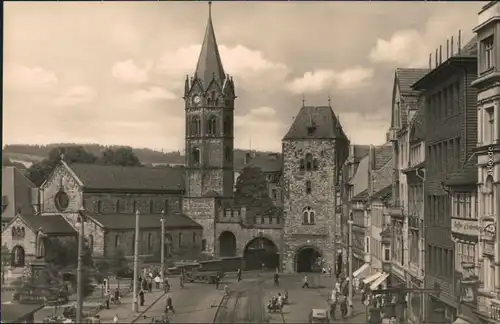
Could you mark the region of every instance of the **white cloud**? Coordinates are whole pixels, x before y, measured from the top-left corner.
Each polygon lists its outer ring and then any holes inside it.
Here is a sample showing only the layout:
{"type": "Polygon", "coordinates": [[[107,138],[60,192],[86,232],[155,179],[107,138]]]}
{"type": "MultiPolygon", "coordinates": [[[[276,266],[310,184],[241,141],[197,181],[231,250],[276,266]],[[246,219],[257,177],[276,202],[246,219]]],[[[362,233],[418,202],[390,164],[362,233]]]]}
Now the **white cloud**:
{"type": "Polygon", "coordinates": [[[346,90],[358,88],[368,83],[373,78],[373,71],[374,70],[358,66],[338,72],[333,70],[316,70],[312,72],[306,72],[302,77],[294,79],[286,86],[288,90],[296,94],[305,93],[316,93],[333,88],[340,90],[346,90]]]}
{"type": "Polygon", "coordinates": [[[269,118],[276,114],[276,111],[270,107],[261,107],[250,110],[246,115],[235,116],[235,147],[243,148],[247,148],[251,147],[261,149],[259,150],[280,151],[281,149],[281,140],[287,125],[283,124],[279,119],[273,118],[269,118]]]}
{"type": "Polygon", "coordinates": [[[138,90],[132,94],[133,100],[137,103],[148,101],[157,100],[168,100],[179,99],[175,94],[164,89],[156,86],[152,86],[145,90],[138,90]]]}
{"type": "Polygon", "coordinates": [[[29,67],[20,65],[5,66],[4,77],[4,84],[8,87],[21,90],[25,89],[30,90],[44,90],[53,88],[58,85],[58,79],[55,73],[44,69],[40,67],[29,67]]]}
{"type": "Polygon", "coordinates": [[[96,98],[97,93],[92,89],[86,86],[73,86],[64,91],[59,96],[55,98],[53,102],[55,106],[60,107],[65,107],[76,106],[81,104],[90,102],[96,98]]]}
{"type": "Polygon", "coordinates": [[[434,15],[430,16],[423,28],[402,30],[395,31],[391,36],[385,39],[379,38],[369,54],[370,60],[375,63],[396,63],[403,67],[428,67],[429,58],[429,54],[432,54],[432,64],[434,65],[435,55],[436,49],[442,46],[442,59],[446,61],[446,40],[451,40],[452,34],[454,37],[454,53],[458,48],[458,29],[462,30],[461,43],[463,47],[472,37],[472,29],[477,22],[476,15],[470,14],[470,11],[461,9],[457,7],[454,8],[441,6],[443,10],[436,10],[434,15]]]}
{"type": "Polygon", "coordinates": [[[369,115],[358,112],[341,112],[339,115],[339,119],[346,134],[353,144],[370,144],[379,145],[384,143],[386,139],[385,135],[389,127],[388,117],[379,115],[369,115]]]}
{"type": "MultiPolygon", "coordinates": [[[[277,83],[283,81],[291,70],[284,63],[275,62],[269,59],[260,51],[256,50],[252,50],[242,45],[238,45],[231,47],[220,45],[219,49],[225,72],[235,77],[236,86],[243,87],[250,91],[255,90],[267,90],[271,86],[276,86],[277,83]]],[[[156,70],[161,74],[170,76],[176,79],[177,86],[182,85],[180,75],[193,75],[201,48],[199,44],[189,46],[180,48],[175,52],[169,51],[165,53],[156,65],[156,70]]]]}
{"type": "Polygon", "coordinates": [[[123,82],[127,83],[140,84],[146,82],[148,79],[148,75],[149,67],[140,67],[136,64],[135,64],[133,60],[127,60],[125,61],[117,62],[112,69],[112,73],[113,77],[123,82]]]}

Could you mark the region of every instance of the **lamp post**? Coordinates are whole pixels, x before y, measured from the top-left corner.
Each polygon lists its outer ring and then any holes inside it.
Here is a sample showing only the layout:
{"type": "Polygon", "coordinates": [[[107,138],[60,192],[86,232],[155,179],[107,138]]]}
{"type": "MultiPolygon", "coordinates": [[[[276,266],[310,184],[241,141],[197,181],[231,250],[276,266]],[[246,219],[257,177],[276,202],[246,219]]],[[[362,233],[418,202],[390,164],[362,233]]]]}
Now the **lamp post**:
{"type": "MultiPolygon", "coordinates": [[[[349,278],[348,287],[348,299],[349,303],[353,303],[353,285],[354,277],[353,279],[352,256],[352,228],[353,222],[352,217],[352,213],[349,214],[348,227],[348,274],[349,278]]],[[[348,316],[352,316],[352,307],[348,307],[348,316]]]]}
{"type": "Polygon", "coordinates": [[[140,212],[137,210],[135,214],[135,237],[134,260],[134,269],[133,274],[134,278],[133,285],[133,303],[132,307],[134,312],[138,312],[138,288],[139,266],[139,247],[140,237],[139,239],[140,231],[140,226],[139,222],[140,212]]]}
{"type": "Polygon", "coordinates": [[[165,210],[162,210],[161,213],[161,261],[161,277],[162,283],[164,286],[164,282],[165,262],[165,210]]]}
{"type": "Polygon", "coordinates": [[[85,208],[83,206],[79,209],[78,214],[79,216],[75,225],[79,229],[78,240],[78,252],[77,275],[77,304],[76,323],[82,323],[83,299],[83,280],[82,276],[83,256],[84,232],[84,228],[86,212],[85,208]]]}

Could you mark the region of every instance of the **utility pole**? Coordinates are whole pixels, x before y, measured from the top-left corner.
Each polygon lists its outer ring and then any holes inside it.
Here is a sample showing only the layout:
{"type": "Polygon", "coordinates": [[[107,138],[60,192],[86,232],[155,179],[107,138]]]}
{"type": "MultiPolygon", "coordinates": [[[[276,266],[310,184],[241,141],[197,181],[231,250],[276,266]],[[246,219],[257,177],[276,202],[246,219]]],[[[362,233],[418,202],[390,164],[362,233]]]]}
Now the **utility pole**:
{"type": "Polygon", "coordinates": [[[165,263],[165,215],[165,210],[162,210],[161,215],[161,263],[161,275],[162,285],[164,285],[164,281],[165,263]]]}
{"type": "MultiPolygon", "coordinates": [[[[353,279],[352,254],[352,247],[353,243],[352,232],[353,221],[352,217],[352,213],[349,214],[348,227],[348,276],[349,280],[348,285],[348,298],[349,306],[353,303],[353,285],[354,277],[353,279]]],[[[352,308],[353,307],[348,307],[348,316],[352,316],[352,308]]]]}
{"type": "Polygon", "coordinates": [[[333,200],[334,198],[333,219],[333,231],[330,233],[333,233],[332,237],[333,243],[332,241],[333,255],[333,269],[332,269],[334,273],[333,278],[333,289],[337,288],[336,287],[337,262],[337,227],[336,222],[337,224],[336,205],[338,204],[337,193],[337,180],[338,180],[335,176],[336,172],[332,172],[332,177],[329,177],[329,181],[334,183],[330,183],[330,188],[334,189],[333,191],[334,195],[333,200]]]}
{"type": "Polygon", "coordinates": [[[137,210],[135,214],[135,238],[134,261],[134,269],[133,274],[134,272],[133,285],[133,303],[132,307],[134,312],[138,312],[138,289],[139,267],[139,253],[140,231],[140,226],[139,222],[140,212],[137,210]]]}
{"type": "Polygon", "coordinates": [[[77,304],[76,323],[83,323],[82,319],[83,303],[83,280],[82,276],[83,256],[84,234],[85,213],[86,212],[83,206],[78,210],[79,218],[79,222],[77,221],[76,225],[79,226],[78,243],[78,251],[77,274],[77,304]]]}

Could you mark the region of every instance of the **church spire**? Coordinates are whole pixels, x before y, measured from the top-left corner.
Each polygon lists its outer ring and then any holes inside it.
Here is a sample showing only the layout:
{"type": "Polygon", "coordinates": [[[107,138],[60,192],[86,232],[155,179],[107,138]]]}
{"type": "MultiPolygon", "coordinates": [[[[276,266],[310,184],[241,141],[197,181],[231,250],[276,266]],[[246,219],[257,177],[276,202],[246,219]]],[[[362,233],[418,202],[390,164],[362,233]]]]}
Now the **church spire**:
{"type": "Polygon", "coordinates": [[[209,3],[209,15],[204,38],[196,69],[196,76],[203,82],[203,86],[206,88],[215,77],[221,84],[226,76],[222,64],[215,35],[214,29],[211,16],[211,0],[209,3]]]}

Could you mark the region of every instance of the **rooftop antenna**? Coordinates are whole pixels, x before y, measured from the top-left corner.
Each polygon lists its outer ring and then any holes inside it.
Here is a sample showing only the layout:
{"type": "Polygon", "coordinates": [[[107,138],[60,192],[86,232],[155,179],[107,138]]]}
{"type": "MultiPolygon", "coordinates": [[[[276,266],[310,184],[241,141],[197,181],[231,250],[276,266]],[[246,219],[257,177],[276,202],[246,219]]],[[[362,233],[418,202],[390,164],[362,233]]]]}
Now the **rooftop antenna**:
{"type": "Polygon", "coordinates": [[[440,45],[439,48],[439,64],[443,63],[442,62],[442,45],[440,45]]]}
{"type": "Polygon", "coordinates": [[[208,2],[209,8],[209,17],[211,20],[211,9],[212,1],[210,1],[208,2]]]}
{"type": "Polygon", "coordinates": [[[428,66],[430,70],[432,67],[432,53],[429,53],[429,57],[428,66]]]}
{"type": "Polygon", "coordinates": [[[435,58],[435,67],[434,65],[435,69],[438,65],[438,50],[436,47],[435,58]]]}
{"type": "Polygon", "coordinates": [[[331,109],[331,97],[329,93],[328,96],[328,105],[331,109]]]}
{"type": "Polygon", "coordinates": [[[461,50],[461,30],[459,30],[458,33],[458,54],[460,54],[461,50]]]}
{"type": "Polygon", "coordinates": [[[306,95],[302,94],[302,107],[305,107],[305,96],[306,95]]]}

